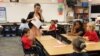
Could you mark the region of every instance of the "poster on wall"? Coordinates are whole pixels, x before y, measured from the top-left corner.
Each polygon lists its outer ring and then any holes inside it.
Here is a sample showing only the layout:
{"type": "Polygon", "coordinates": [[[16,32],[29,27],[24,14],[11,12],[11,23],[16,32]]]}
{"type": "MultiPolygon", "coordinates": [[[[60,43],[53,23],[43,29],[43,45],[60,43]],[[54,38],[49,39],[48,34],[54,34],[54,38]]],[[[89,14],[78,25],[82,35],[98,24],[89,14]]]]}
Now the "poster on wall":
{"type": "Polygon", "coordinates": [[[63,4],[59,4],[58,7],[58,11],[59,15],[63,15],[63,4]]]}
{"type": "Polygon", "coordinates": [[[6,22],[6,8],[4,7],[0,7],[0,23],[6,22]]]}

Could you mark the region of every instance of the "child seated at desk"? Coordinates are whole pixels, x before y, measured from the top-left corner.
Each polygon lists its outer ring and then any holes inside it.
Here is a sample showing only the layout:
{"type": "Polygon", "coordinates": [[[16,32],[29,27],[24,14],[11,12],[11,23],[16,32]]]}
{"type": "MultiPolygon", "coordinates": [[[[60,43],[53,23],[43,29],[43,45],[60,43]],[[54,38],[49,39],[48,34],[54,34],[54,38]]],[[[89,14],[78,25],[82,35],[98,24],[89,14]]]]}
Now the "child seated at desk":
{"type": "Polygon", "coordinates": [[[96,42],[100,41],[99,40],[98,36],[95,30],[95,24],[91,22],[87,24],[87,29],[84,35],[85,40],[96,42]]]}
{"type": "Polygon", "coordinates": [[[84,41],[81,37],[77,37],[79,38],[74,39],[72,43],[73,47],[73,49],[76,51],[69,56],[88,56],[88,54],[83,51],[86,47],[86,45],[84,41]]]}
{"type": "Polygon", "coordinates": [[[75,21],[71,29],[71,32],[67,34],[70,35],[79,36],[83,36],[84,35],[84,31],[83,24],[81,21],[75,21]]]}
{"type": "Polygon", "coordinates": [[[51,20],[51,24],[49,28],[50,31],[55,31],[57,29],[56,22],[57,21],[51,20]]]}
{"type": "Polygon", "coordinates": [[[35,43],[35,39],[31,30],[27,29],[24,29],[23,32],[22,39],[21,40],[24,46],[24,49],[28,51],[32,51],[35,52],[40,56],[45,56],[44,52],[43,51],[40,47],[41,46],[37,46],[35,43]]]}
{"type": "Polygon", "coordinates": [[[49,32],[48,33],[54,37],[56,37],[56,33],[57,29],[56,21],[55,20],[51,20],[51,24],[49,28],[49,32]]]}

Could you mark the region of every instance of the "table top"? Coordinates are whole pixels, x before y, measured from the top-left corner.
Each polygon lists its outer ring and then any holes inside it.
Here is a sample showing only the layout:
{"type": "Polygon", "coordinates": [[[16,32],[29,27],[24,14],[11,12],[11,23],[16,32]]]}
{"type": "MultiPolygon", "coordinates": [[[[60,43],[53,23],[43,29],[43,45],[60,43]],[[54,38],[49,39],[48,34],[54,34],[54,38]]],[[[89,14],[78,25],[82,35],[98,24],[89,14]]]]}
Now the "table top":
{"type": "MultiPolygon", "coordinates": [[[[35,38],[42,44],[44,48],[50,56],[57,55],[69,54],[74,52],[72,44],[69,45],[65,44],[58,40],[49,35],[47,36],[43,36],[35,38]]],[[[95,51],[100,50],[100,42],[86,42],[86,51],[95,51]]],[[[75,36],[70,36],[72,37],[74,38],[75,36]]],[[[69,36],[67,36],[67,37],[71,37],[69,36]]],[[[63,35],[64,35],[64,34],[63,33],[63,35]]]]}
{"type": "Polygon", "coordinates": [[[75,52],[74,51],[71,45],[67,45],[54,38],[50,36],[40,36],[42,37],[38,37],[37,40],[42,44],[44,48],[47,52],[49,55],[58,55],[67,54],[75,52]]]}
{"type": "MultiPolygon", "coordinates": [[[[87,51],[95,51],[100,50],[100,42],[95,42],[85,41],[87,47],[86,48],[87,51]]],[[[73,39],[77,38],[77,36],[69,36],[66,34],[62,34],[62,36],[66,37],[68,40],[73,41],[73,39]]]]}
{"type": "Polygon", "coordinates": [[[72,36],[65,34],[60,34],[63,36],[67,39],[71,41],[74,41],[72,40],[78,37],[79,36],[72,36]]]}

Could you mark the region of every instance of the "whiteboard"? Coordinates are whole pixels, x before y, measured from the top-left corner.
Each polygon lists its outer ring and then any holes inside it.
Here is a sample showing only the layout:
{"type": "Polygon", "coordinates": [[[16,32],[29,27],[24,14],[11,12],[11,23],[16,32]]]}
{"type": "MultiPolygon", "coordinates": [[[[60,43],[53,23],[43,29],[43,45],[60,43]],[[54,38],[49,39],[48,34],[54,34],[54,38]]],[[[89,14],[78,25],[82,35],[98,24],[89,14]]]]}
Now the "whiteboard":
{"type": "MultiPolygon", "coordinates": [[[[8,22],[20,22],[22,18],[27,18],[27,17],[29,13],[30,12],[34,10],[34,4],[26,4],[22,3],[24,4],[18,3],[2,3],[1,2],[0,7],[6,7],[7,23],[8,22]]],[[[63,10],[63,15],[59,15],[58,10],[58,4],[41,4],[41,6],[43,13],[42,13],[45,21],[48,22],[49,22],[53,19],[55,19],[61,22],[65,21],[64,20],[64,12],[63,10]]],[[[63,7],[64,9],[64,6],[63,7]]]]}

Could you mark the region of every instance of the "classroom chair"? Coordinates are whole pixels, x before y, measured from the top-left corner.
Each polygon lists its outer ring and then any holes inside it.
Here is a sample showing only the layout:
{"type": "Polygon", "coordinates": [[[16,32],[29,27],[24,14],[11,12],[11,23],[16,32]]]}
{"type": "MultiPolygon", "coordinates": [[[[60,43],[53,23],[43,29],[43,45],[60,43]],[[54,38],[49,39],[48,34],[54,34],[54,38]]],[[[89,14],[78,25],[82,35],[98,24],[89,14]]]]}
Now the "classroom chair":
{"type": "Polygon", "coordinates": [[[22,47],[24,52],[24,56],[28,55],[29,56],[33,55],[34,53],[35,55],[35,51],[30,50],[26,50],[24,47],[24,45],[22,41],[21,40],[22,44],[22,47]]]}
{"type": "Polygon", "coordinates": [[[10,26],[5,26],[7,25],[3,26],[3,36],[5,36],[10,37],[11,31],[11,30],[10,26]]]}
{"type": "Polygon", "coordinates": [[[11,26],[11,36],[16,36],[17,34],[17,27],[15,26],[11,26]]]}

